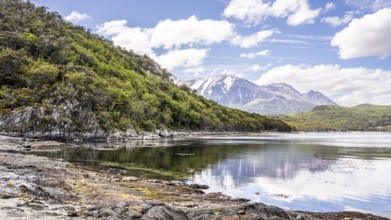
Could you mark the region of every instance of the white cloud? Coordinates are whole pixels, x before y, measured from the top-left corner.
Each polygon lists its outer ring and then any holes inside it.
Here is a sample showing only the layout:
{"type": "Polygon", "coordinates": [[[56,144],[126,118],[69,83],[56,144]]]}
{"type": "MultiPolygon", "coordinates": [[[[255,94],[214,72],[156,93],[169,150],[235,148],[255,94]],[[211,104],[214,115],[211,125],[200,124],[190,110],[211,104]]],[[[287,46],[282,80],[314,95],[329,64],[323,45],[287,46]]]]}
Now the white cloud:
{"type": "Polygon", "coordinates": [[[113,21],[109,21],[97,26],[97,32],[105,36],[110,36],[118,34],[122,32],[126,27],[127,21],[125,20],[117,20],[113,21]]]}
{"type": "Polygon", "coordinates": [[[236,71],[229,69],[223,69],[222,71],[218,72],[218,75],[237,75],[242,73],[239,73],[236,71]]]}
{"type": "Polygon", "coordinates": [[[387,0],[345,0],[345,3],[348,5],[361,9],[370,9],[376,11],[383,8],[391,8],[391,1],[387,0]]]}
{"type": "Polygon", "coordinates": [[[321,19],[321,22],[324,22],[334,27],[349,23],[353,18],[353,12],[351,11],[347,11],[349,12],[346,12],[344,17],[342,18],[336,16],[330,17],[325,17],[321,19]]]}
{"type": "Polygon", "coordinates": [[[269,56],[271,51],[269,50],[264,50],[254,53],[244,53],[240,54],[240,57],[244,58],[251,59],[258,57],[260,57],[269,56]]]}
{"type": "Polygon", "coordinates": [[[131,28],[126,26],[127,22],[126,20],[119,20],[115,21],[106,22],[98,26],[97,29],[98,33],[102,34],[105,36],[111,36],[113,41],[115,45],[121,46],[129,50],[133,50],[137,53],[144,54],[148,55],[152,57],[156,57],[152,49],[150,41],[151,37],[151,29],[144,29],[136,27],[137,28],[131,28]]]}
{"type": "Polygon", "coordinates": [[[199,76],[202,72],[206,71],[206,68],[202,67],[203,66],[199,66],[197,67],[192,67],[184,69],[183,72],[187,74],[191,74],[197,76],[199,76]]]}
{"type": "Polygon", "coordinates": [[[287,23],[289,25],[293,26],[297,26],[303,24],[310,24],[314,23],[314,19],[319,16],[321,9],[319,9],[313,10],[309,8],[307,1],[300,1],[301,5],[295,12],[288,16],[287,23]]]}
{"type": "Polygon", "coordinates": [[[256,0],[231,0],[228,5],[225,9],[223,13],[224,16],[228,18],[229,17],[233,17],[246,23],[251,24],[260,24],[263,20],[270,5],[269,3],[263,3],[262,1],[256,0]]]}
{"type": "Polygon", "coordinates": [[[231,38],[235,35],[234,25],[227,21],[209,20],[211,19],[201,20],[194,16],[192,16],[185,20],[178,20],[176,21],[168,19],[161,21],[153,28],[128,27],[126,20],[109,21],[97,26],[97,32],[105,36],[110,37],[114,44],[139,53],[148,55],[155,59],[159,60],[164,67],[170,69],[176,67],[178,63],[187,66],[193,62],[185,59],[188,57],[196,56],[194,62],[198,61],[205,49],[195,50],[197,49],[180,50],[181,46],[205,45],[209,45],[214,43],[218,43],[231,38]],[[174,49],[159,57],[153,50],[160,47],[169,50],[174,49]],[[185,57],[177,57],[177,60],[170,61],[168,57],[176,57],[179,53],[185,57]]]}
{"type": "Polygon", "coordinates": [[[324,9],[324,13],[328,13],[327,12],[336,8],[336,6],[333,2],[329,2],[327,3],[326,4],[324,9]]]}
{"type": "Polygon", "coordinates": [[[234,25],[227,21],[221,20],[212,20],[208,19],[204,20],[199,20],[196,16],[192,16],[185,20],[176,20],[176,21],[168,19],[161,21],[153,28],[151,42],[152,46],[156,48],[162,46],[166,49],[170,49],[173,47],[179,48],[180,46],[188,44],[196,44],[209,45],[215,43],[219,43],[234,35],[234,25]]]}
{"type": "Polygon", "coordinates": [[[281,43],[296,44],[310,44],[306,41],[293,39],[279,39],[274,38],[266,40],[265,39],[266,42],[277,43],[281,43]]]}
{"type": "Polygon", "coordinates": [[[380,69],[354,68],[342,68],[337,65],[327,65],[305,66],[301,65],[297,66],[289,65],[276,67],[268,71],[260,77],[261,78],[255,82],[258,84],[267,84],[281,82],[285,82],[293,86],[302,92],[305,92],[312,89],[317,90],[334,99],[339,104],[349,106],[367,103],[383,105],[391,105],[391,71],[385,71],[380,69]]]}
{"type": "Polygon", "coordinates": [[[268,65],[263,66],[259,64],[256,64],[251,66],[246,69],[246,71],[257,72],[264,70],[265,70],[271,67],[273,65],[270,63],[266,64],[268,65]]]}
{"type": "Polygon", "coordinates": [[[245,22],[245,23],[255,25],[261,24],[263,20],[269,16],[281,18],[287,18],[287,24],[293,26],[297,26],[297,25],[314,23],[314,19],[320,15],[321,9],[311,9],[309,4],[307,0],[292,0],[288,1],[284,0],[277,0],[272,4],[258,0],[231,0],[228,5],[225,9],[223,15],[226,17],[232,17],[245,22]]]}
{"type": "Polygon", "coordinates": [[[231,44],[237,46],[239,46],[243,48],[248,48],[256,46],[259,46],[260,43],[266,40],[266,39],[279,32],[278,30],[263,30],[265,31],[260,31],[254,34],[248,36],[244,36],[238,35],[234,37],[231,41],[231,44]]]}
{"type": "Polygon", "coordinates": [[[151,48],[149,39],[150,37],[149,32],[140,28],[125,28],[122,32],[112,37],[113,43],[114,41],[116,45],[119,45],[129,50],[132,50],[136,52],[141,54],[145,54],[149,55],[153,57],[154,53],[151,48]],[[128,37],[131,36],[131,38],[128,37]]]}
{"type": "Polygon", "coordinates": [[[391,54],[391,45],[390,41],[391,31],[391,8],[387,8],[378,11],[372,14],[366,15],[362,18],[358,19],[353,19],[351,23],[344,29],[336,34],[331,42],[331,46],[339,47],[339,55],[341,59],[349,59],[361,57],[376,56],[384,58],[391,54]]]}
{"type": "Polygon", "coordinates": [[[197,67],[201,65],[202,65],[204,60],[207,55],[208,49],[184,49],[182,50],[174,50],[170,51],[165,54],[158,57],[157,58],[158,63],[169,70],[173,70],[174,68],[181,67],[197,67]]]}
{"type": "Polygon", "coordinates": [[[307,0],[292,0],[288,1],[284,0],[276,0],[271,7],[269,11],[270,15],[277,17],[287,17],[287,24],[292,26],[296,26],[302,24],[307,24],[314,23],[314,19],[319,15],[321,10],[320,8],[316,9],[311,9],[309,5],[307,0]]]}
{"type": "Polygon", "coordinates": [[[74,22],[78,22],[86,20],[91,20],[92,18],[90,16],[85,13],[81,13],[77,11],[74,11],[72,12],[67,16],[65,18],[66,21],[74,22]]]}
{"type": "Polygon", "coordinates": [[[249,69],[250,71],[255,72],[262,70],[264,68],[259,64],[254,64],[256,65],[252,65],[249,69]]]}

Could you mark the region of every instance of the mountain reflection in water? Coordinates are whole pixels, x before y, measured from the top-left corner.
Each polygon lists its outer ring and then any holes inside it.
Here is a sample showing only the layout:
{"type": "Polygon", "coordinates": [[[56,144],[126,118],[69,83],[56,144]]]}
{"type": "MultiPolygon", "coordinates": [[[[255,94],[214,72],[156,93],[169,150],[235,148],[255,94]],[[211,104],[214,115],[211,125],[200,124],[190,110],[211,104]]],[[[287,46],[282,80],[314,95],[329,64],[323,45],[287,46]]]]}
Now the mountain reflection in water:
{"type": "Polygon", "coordinates": [[[255,201],[278,206],[288,209],[296,209],[312,211],[331,211],[354,210],[368,212],[390,217],[391,209],[391,175],[388,169],[391,165],[391,134],[387,133],[331,133],[323,134],[316,133],[312,134],[295,134],[269,135],[242,137],[210,137],[180,140],[139,141],[110,145],[106,143],[92,144],[57,152],[41,152],[36,154],[62,158],[70,161],[86,163],[92,165],[102,162],[114,162],[118,164],[135,164],[150,168],[182,173],[191,182],[210,185],[208,192],[221,192],[234,197],[242,197],[255,201]]]}

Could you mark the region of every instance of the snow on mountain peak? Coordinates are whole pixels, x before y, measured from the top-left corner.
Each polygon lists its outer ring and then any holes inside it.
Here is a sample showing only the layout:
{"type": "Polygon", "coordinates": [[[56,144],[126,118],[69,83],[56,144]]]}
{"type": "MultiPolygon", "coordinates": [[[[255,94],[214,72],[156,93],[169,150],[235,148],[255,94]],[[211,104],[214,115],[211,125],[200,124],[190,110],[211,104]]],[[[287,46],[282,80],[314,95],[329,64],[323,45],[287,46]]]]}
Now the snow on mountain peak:
{"type": "Polygon", "coordinates": [[[198,94],[215,101],[220,104],[241,109],[265,114],[294,113],[308,110],[317,105],[331,104],[335,104],[334,102],[319,92],[313,91],[312,90],[307,93],[302,94],[289,84],[283,83],[277,83],[260,86],[247,80],[231,75],[215,75],[207,77],[183,82],[192,89],[196,90],[198,94]]]}

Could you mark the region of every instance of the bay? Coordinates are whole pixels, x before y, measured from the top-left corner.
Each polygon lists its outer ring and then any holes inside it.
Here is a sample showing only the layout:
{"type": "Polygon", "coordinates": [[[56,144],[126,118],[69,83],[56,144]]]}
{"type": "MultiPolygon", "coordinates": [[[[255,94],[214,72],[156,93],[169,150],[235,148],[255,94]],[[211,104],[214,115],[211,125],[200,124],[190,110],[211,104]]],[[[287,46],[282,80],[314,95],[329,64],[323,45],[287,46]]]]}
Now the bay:
{"type": "Polygon", "coordinates": [[[78,147],[52,152],[39,152],[35,154],[58,158],[93,166],[123,168],[129,170],[131,174],[151,178],[180,178],[190,183],[207,184],[210,188],[205,192],[221,192],[232,197],[249,199],[253,202],[260,202],[281,207],[287,210],[299,210],[324,212],[343,211],[357,211],[391,217],[391,133],[367,133],[357,132],[355,133],[313,133],[291,134],[271,134],[230,137],[226,136],[216,136],[189,138],[178,140],[135,141],[113,144],[105,143],[83,144],[78,147]]]}

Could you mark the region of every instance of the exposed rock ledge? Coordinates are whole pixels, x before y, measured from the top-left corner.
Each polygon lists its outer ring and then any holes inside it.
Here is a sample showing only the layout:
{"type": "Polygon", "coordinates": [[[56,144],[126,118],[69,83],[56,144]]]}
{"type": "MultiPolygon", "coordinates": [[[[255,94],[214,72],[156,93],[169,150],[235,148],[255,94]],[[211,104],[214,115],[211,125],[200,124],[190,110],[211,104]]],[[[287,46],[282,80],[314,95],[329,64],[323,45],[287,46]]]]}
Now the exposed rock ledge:
{"type": "Polygon", "coordinates": [[[158,130],[151,132],[136,131],[132,126],[123,131],[119,131],[102,129],[96,119],[84,110],[80,109],[80,113],[76,116],[72,114],[72,110],[80,108],[79,104],[70,101],[66,101],[60,105],[49,109],[42,107],[26,107],[22,109],[18,109],[7,113],[0,113],[0,135],[29,138],[69,141],[74,140],[103,140],[107,141],[130,140],[147,140],[165,138],[179,138],[185,136],[193,136],[216,134],[240,134],[240,132],[226,132],[222,131],[218,132],[200,131],[178,131],[158,130]]]}
{"type": "Polygon", "coordinates": [[[295,211],[287,212],[279,208],[258,203],[250,204],[241,199],[233,199],[219,193],[204,194],[200,189],[206,186],[190,186],[178,181],[166,181],[147,179],[140,179],[136,177],[127,176],[124,170],[100,170],[79,166],[62,161],[17,153],[25,150],[46,147],[63,147],[64,143],[40,141],[0,136],[0,219],[137,219],[265,219],[386,219],[376,216],[354,212],[326,213],[314,213],[295,211]]]}

